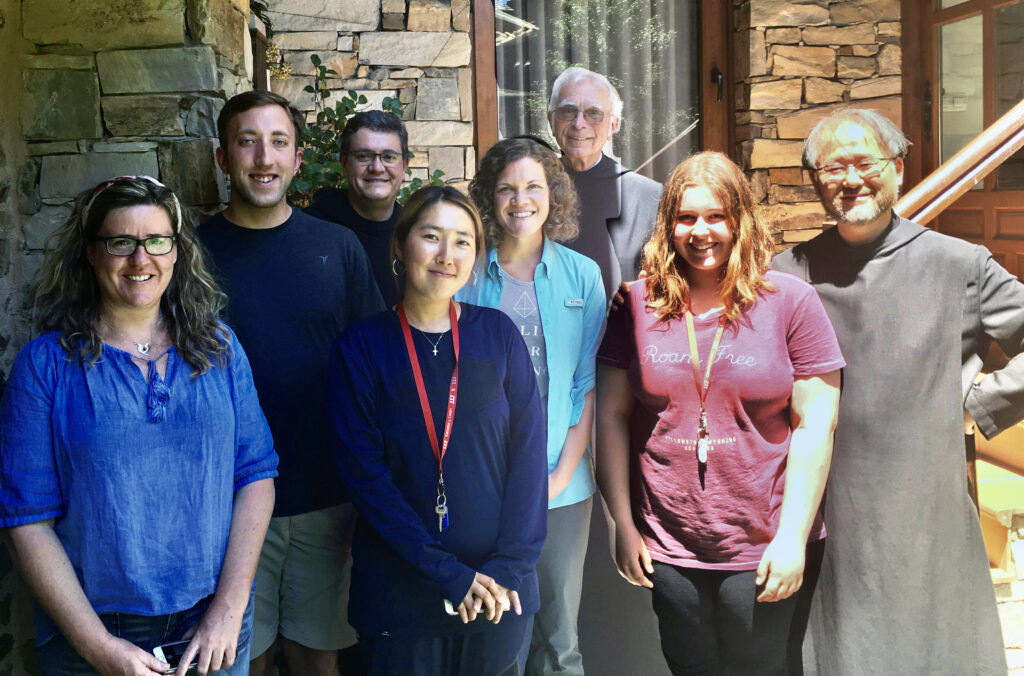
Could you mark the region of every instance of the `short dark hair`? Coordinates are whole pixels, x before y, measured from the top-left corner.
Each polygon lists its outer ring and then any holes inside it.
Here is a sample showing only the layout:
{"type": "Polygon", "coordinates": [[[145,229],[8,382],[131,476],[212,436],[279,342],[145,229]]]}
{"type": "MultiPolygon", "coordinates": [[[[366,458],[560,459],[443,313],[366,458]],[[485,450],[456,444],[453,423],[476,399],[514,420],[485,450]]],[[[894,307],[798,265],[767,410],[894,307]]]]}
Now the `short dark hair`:
{"type": "Polygon", "coordinates": [[[369,110],[354,114],[347,122],[341,134],[340,143],[340,156],[347,155],[351,147],[351,139],[360,129],[367,128],[374,131],[393,133],[399,136],[401,152],[404,157],[409,157],[408,138],[408,133],[401,118],[391,113],[380,110],[369,110]]]}
{"type": "Polygon", "coordinates": [[[285,110],[291,119],[296,135],[296,146],[301,145],[305,126],[305,115],[297,109],[285,98],[272,92],[267,91],[253,90],[236,95],[227,101],[223,107],[217,119],[217,129],[220,146],[226,150],[228,144],[227,133],[228,124],[234,117],[251,109],[264,106],[275,105],[279,106],[285,110]]]}

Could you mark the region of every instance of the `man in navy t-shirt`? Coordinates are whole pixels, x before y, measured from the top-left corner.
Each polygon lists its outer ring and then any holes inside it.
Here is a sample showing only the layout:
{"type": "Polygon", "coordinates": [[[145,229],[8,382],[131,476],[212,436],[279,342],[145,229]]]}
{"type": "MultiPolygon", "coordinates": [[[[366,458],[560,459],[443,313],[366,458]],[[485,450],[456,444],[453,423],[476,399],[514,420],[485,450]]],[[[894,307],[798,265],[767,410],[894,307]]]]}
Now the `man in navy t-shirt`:
{"type": "Polygon", "coordinates": [[[331,436],[326,377],[329,349],[337,335],[349,324],[384,308],[364,251],[351,231],[294,210],[284,198],[300,163],[303,116],[281,96],[251,90],[227,101],[218,119],[218,165],[230,178],[231,189],[228,208],[205,223],[198,232],[229,298],[225,319],[237,334],[250,359],[259,398],[281,457],[274,514],[258,564],[251,674],[270,673],[279,646],[292,674],[338,674],[337,651],[355,643],[355,633],[347,623],[348,555],[353,510],[341,486],[329,449],[331,436]]]}
{"type": "Polygon", "coordinates": [[[392,268],[391,235],[401,209],[396,200],[409,164],[408,135],[401,118],[384,111],[373,110],[356,113],[348,121],[340,137],[340,160],[349,188],[322,188],[314,196],[305,213],[348,227],[355,232],[368,256],[379,288],[387,306],[395,306],[399,300],[398,289],[392,268]]]}

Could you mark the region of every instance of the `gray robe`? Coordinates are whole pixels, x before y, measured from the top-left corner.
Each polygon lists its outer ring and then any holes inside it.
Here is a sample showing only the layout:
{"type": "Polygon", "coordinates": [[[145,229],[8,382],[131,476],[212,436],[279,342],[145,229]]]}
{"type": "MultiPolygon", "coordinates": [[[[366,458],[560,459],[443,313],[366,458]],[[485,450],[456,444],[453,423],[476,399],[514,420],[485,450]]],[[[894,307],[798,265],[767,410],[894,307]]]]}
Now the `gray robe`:
{"type": "Polygon", "coordinates": [[[803,278],[815,286],[831,318],[846,360],[834,453],[823,509],[828,535],[818,583],[812,595],[804,664],[807,674],[1006,674],[1005,656],[995,599],[977,514],[967,492],[962,410],[966,407],[989,438],[1024,417],[1024,331],[1024,286],[994,261],[986,249],[897,218],[875,242],[856,248],[843,242],[835,228],[775,258],[772,266],[803,278]],[[997,340],[1011,360],[1008,366],[972,388],[990,339],[997,340]]]}

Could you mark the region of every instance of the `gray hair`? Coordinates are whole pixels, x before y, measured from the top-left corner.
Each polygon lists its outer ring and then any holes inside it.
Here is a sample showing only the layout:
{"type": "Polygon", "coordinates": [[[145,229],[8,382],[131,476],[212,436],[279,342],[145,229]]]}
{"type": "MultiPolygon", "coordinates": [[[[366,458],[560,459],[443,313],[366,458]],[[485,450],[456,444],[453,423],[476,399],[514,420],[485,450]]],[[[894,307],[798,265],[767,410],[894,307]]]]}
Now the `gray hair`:
{"type": "Polygon", "coordinates": [[[552,86],[551,96],[549,100],[548,111],[553,111],[557,106],[557,98],[564,86],[586,79],[592,79],[607,88],[612,108],[612,114],[621,119],[623,107],[623,102],[616,89],[605,76],[581,67],[569,67],[564,70],[555,80],[552,86]]]}
{"type": "Polygon", "coordinates": [[[821,120],[814,126],[805,141],[802,159],[804,166],[809,169],[814,169],[823,149],[823,138],[826,132],[832,131],[842,123],[850,123],[858,125],[871,131],[880,147],[888,156],[904,158],[911,143],[898,127],[884,115],[869,109],[848,108],[840,110],[821,120]]]}

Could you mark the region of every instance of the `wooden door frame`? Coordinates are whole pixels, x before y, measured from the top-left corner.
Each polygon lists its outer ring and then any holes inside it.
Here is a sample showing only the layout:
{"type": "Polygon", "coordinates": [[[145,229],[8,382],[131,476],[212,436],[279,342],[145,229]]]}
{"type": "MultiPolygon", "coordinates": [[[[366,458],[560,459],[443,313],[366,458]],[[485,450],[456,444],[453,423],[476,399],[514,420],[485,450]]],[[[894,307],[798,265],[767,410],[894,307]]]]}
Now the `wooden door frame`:
{"type": "MultiPolygon", "coordinates": [[[[733,106],[733,78],[732,57],[731,4],[718,0],[700,0],[701,32],[702,37],[700,64],[702,149],[718,150],[734,156],[735,116],[733,106]],[[718,83],[711,77],[716,68],[722,73],[721,100],[718,95],[718,83]]],[[[472,50],[474,143],[477,162],[499,138],[496,70],[495,19],[493,0],[471,0],[471,36],[472,50]]]]}
{"type": "MultiPolygon", "coordinates": [[[[937,32],[923,20],[925,15],[939,23],[946,24],[978,13],[966,3],[941,10],[932,9],[936,0],[901,0],[902,20],[901,47],[902,51],[903,131],[914,146],[905,163],[905,186],[915,185],[936,167],[930,164],[930,156],[937,149],[941,98],[934,95],[938,85],[937,32]],[[930,114],[930,125],[923,122],[930,114]]],[[[995,43],[992,21],[983,21],[982,59],[985,64],[993,64],[995,59],[995,43]]],[[[987,81],[983,85],[983,117],[986,126],[995,121],[995,84],[987,81]]],[[[981,0],[988,6],[982,10],[982,17],[1013,0],[981,0]]]]}

